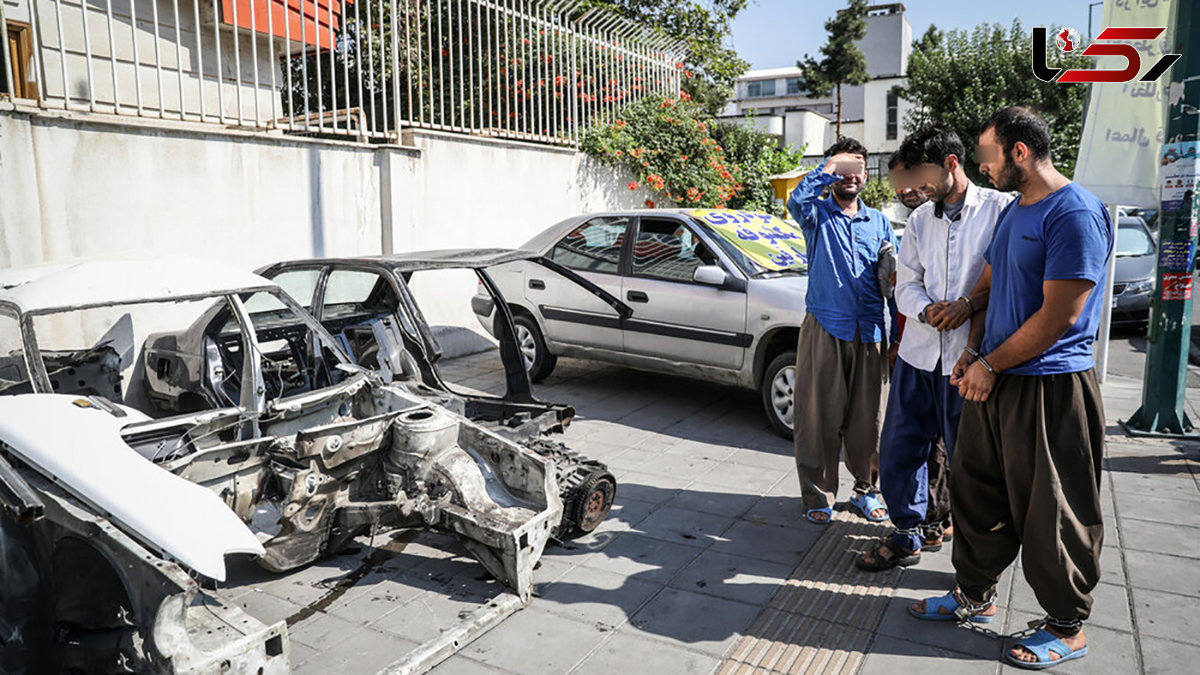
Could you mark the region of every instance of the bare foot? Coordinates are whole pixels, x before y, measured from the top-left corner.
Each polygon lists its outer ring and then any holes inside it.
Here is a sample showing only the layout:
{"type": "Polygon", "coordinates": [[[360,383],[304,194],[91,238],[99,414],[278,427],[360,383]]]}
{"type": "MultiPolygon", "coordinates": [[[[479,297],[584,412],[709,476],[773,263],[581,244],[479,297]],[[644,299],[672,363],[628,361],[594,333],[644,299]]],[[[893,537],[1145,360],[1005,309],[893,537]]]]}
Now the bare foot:
{"type": "Polygon", "coordinates": [[[807,518],[818,523],[824,523],[829,521],[830,517],[830,513],[817,509],[811,509],[806,514],[807,518]]]}
{"type": "MultiPolygon", "coordinates": [[[[1076,651],[1087,645],[1083,630],[1071,636],[1067,636],[1051,626],[1048,625],[1043,628],[1063,642],[1072,651],[1076,651]]],[[[1009,650],[1012,658],[1027,663],[1033,663],[1039,660],[1030,650],[1022,646],[1016,646],[1009,650]]],[[[1062,656],[1050,650],[1049,655],[1050,661],[1056,661],[1062,656]]]]}

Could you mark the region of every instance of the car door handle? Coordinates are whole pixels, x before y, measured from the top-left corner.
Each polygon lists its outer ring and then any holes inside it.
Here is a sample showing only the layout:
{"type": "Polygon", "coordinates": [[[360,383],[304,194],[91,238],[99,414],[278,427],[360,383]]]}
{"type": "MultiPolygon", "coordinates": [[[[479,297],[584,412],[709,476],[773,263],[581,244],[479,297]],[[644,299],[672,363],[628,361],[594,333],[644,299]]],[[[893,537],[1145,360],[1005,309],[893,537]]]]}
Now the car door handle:
{"type": "Polygon", "coordinates": [[[529,279],[528,285],[530,289],[539,290],[544,290],[546,287],[544,281],[539,279],[529,279]]]}
{"type": "Polygon", "coordinates": [[[627,292],[627,299],[631,302],[647,303],[649,299],[648,295],[641,291],[631,290],[627,292]]]}

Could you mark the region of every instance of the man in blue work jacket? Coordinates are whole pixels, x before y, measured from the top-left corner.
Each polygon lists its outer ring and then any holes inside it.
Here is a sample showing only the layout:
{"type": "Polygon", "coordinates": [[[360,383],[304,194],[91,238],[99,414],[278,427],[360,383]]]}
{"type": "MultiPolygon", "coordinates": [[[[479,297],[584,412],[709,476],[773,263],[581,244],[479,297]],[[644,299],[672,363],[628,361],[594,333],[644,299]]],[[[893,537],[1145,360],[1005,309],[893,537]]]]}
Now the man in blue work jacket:
{"type": "Polygon", "coordinates": [[[876,269],[881,247],[888,241],[895,247],[896,239],[888,219],[877,210],[867,207],[858,196],[866,182],[866,148],[856,140],[843,137],[826,151],[823,163],[804,177],[789,197],[788,210],[804,231],[809,259],[809,282],[806,299],[807,313],[799,331],[794,409],[795,456],[807,520],[820,524],[829,523],[838,482],[839,454],[844,453],[846,465],[856,481],[850,504],[871,521],[885,521],[888,512],[878,495],[878,454],[882,382],[886,369],[886,354],[881,345],[885,331],[884,304],[876,269]],[[831,189],[828,198],[820,198],[825,187],[831,189]]]}

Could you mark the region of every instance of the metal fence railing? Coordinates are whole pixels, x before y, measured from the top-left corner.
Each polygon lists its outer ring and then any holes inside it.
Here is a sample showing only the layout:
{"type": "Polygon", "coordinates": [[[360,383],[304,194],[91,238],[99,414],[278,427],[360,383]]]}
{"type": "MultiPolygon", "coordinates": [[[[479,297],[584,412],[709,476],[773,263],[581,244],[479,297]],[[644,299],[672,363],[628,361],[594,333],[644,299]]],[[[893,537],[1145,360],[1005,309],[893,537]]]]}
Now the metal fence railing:
{"type": "Polygon", "coordinates": [[[394,140],[404,128],[423,128],[572,145],[577,143],[582,129],[598,118],[611,117],[622,105],[647,95],[679,92],[681,42],[612,13],[588,7],[584,0],[0,0],[0,64],[0,94],[35,101],[41,107],[138,117],[212,123],[247,129],[375,140],[394,140]]]}

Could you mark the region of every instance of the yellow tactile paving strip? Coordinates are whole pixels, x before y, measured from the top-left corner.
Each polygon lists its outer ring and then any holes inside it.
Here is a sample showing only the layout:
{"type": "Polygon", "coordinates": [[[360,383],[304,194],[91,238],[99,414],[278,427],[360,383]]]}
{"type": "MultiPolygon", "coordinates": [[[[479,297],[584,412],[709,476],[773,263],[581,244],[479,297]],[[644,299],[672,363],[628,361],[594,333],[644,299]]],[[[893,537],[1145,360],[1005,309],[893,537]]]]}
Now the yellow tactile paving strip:
{"type": "Polygon", "coordinates": [[[853,556],[889,531],[885,526],[866,522],[848,513],[839,512],[822,535],[739,641],[731,648],[717,671],[718,675],[815,674],[849,674],[857,671],[894,592],[900,572],[896,569],[881,573],[862,572],[854,566],[853,556]]]}

